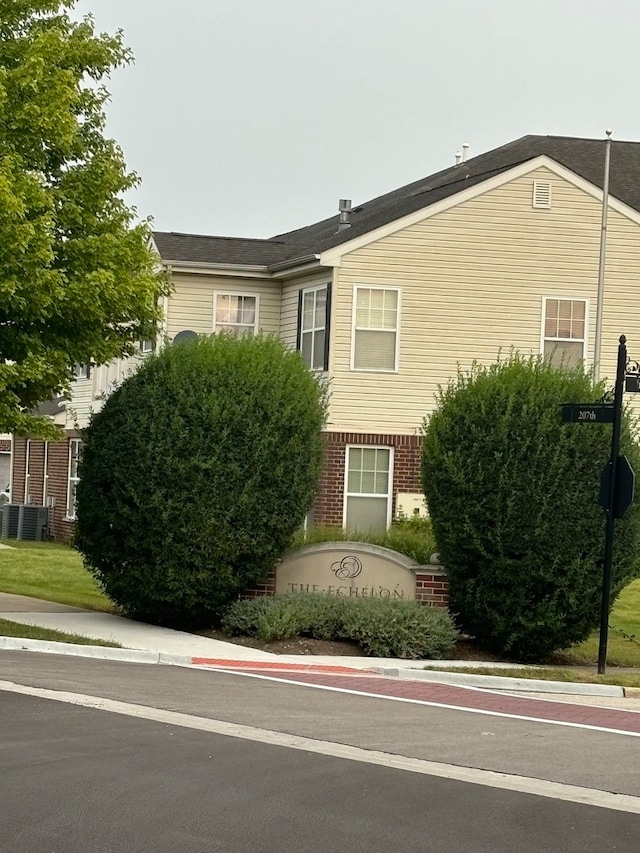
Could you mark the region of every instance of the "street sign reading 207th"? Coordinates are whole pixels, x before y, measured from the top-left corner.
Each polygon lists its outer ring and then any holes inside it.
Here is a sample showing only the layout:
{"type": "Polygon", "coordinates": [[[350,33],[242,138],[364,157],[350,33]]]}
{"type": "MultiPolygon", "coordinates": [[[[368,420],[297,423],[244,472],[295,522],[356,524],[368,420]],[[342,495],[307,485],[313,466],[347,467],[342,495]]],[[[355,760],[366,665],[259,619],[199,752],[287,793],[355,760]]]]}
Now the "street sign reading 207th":
{"type": "Polygon", "coordinates": [[[562,406],[562,420],[566,423],[614,423],[614,418],[615,408],[613,404],[602,404],[587,403],[583,404],[566,404],[562,406]]]}

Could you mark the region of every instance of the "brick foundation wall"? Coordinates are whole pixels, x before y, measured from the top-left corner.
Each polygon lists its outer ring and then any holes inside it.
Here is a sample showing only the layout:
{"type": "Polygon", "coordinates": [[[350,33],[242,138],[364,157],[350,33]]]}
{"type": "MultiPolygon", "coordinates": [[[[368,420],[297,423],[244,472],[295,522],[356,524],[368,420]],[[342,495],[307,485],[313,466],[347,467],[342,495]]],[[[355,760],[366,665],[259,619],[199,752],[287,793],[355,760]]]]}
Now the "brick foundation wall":
{"type": "Polygon", "coordinates": [[[343,517],[346,447],[350,445],[390,446],[394,448],[392,518],[395,514],[396,496],[398,492],[422,493],[420,472],[421,468],[421,449],[422,437],[418,435],[402,435],[335,432],[326,432],[324,436],[324,468],[313,513],[315,523],[323,525],[343,525],[343,517]]]}
{"type": "MultiPolygon", "coordinates": [[[[49,511],[48,534],[50,538],[60,541],[70,541],[73,537],[74,523],[66,520],[68,479],[69,439],[79,437],[75,431],[68,431],[64,440],[48,443],[47,474],[48,472],[47,497],[54,502],[49,511]]],[[[44,493],[44,481],[45,443],[39,440],[29,439],[29,477],[28,492],[33,504],[42,505],[44,493]]],[[[15,437],[14,444],[12,483],[12,502],[18,504],[25,503],[25,482],[27,462],[27,439],[15,437]]]]}

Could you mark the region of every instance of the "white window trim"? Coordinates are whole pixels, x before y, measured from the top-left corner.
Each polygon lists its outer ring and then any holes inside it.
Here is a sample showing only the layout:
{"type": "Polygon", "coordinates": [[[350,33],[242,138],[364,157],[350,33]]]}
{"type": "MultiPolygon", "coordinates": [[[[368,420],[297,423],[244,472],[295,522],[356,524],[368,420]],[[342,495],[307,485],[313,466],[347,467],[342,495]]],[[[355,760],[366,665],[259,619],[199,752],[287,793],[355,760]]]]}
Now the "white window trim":
{"type": "Polygon", "coordinates": [[[30,470],[31,452],[31,440],[28,438],[26,442],[25,459],[24,493],[24,498],[23,503],[26,505],[30,503],[30,494],[29,492],[31,476],[30,470]]]}
{"type": "Polygon", "coordinates": [[[545,341],[551,341],[560,344],[564,342],[577,341],[581,339],[575,339],[547,337],[545,334],[546,306],[547,301],[562,301],[583,302],[585,305],[585,324],[583,344],[583,361],[586,366],[589,362],[590,351],[589,346],[589,299],[583,297],[550,295],[542,297],[540,337],[539,352],[544,357],[544,347],[545,341]]]}
{"type": "MultiPolygon", "coordinates": [[[[352,303],[352,316],[350,370],[354,372],[362,373],[391,374],[399,372],[400,332],[401,304],[402,292],[401,288],[394,286],[359,284],[353,286],[352,303]],[[395,347],[395,364],[393,369],[371,368],[355,368],[355,359],[356,322],[357,300],[357,292],[360,290],[370,290],[397,291],[397,297],[396,326],[395,332],[396,336],[395,347]]],[[[379,331],[391,331],[388,329],[382,329],[379,331]]]]}
{"type": "Polygon", "coordinates": [[[76,515],[75,502],[71,513],[70,510],[69,501],[70,495],[70,488],[72,483],[78,484],[80,477],[71,477],[72,448],[74,444],[78,447],[76,453],[79,452],[81,445],[81,439],[69,439],[68,459],[67,480],[66,513],[64,520],[67,521],[76,521],[76,515]]]}
{"type": "Polygon", "coordinates": [[[313,336],[312,351],[312,363],[315,344],[315,336],[318,331],[324,331],[325,335],[325,345],[323,348],[322,358],[323,366],[319,368],[308,367],[313,373],[326,373],[325,367],[326,339],[328,328],[328,317],[325,303],[325,312],[324,325],[321,327],[314,327],[310,330],[303,330],[304,304],[304,298],[305,294],[324,290],[328,300],[330,288],[329,283],[325,283],[304,288],[301,289],[302,297],[302,307],[298,321],[300,340],[300,348],[299,352],[302,353],[302,334],[311,332],[313,336]]]}
{"type": "Polygon", "coordinates": [[[154,345],[154,341],[151,339],[140,339],[140,350],[141,354],[149,354],[153,352],[154,345]]]}
{"type": "Polygon", "coordinates": [[[42,502],[43,506],[48,506],[49,494],[49,442],[45,440],[44,445],[43,474],[43,495],[42,502]]]}
{"type": "MultiPolygon", "coordinates": [[[[217,302],[218,296],[249,297],[255,299],[255,315],[254,320],[253,335],[257,335],[259,330],[260,300],[260,295],[256,293],[236,291],[227,291],[219,290],[214,292],[213,299],[212,332],[217,333],[216,324],[217,302]]],[[[238,327],[244,327],[245,324],[238,324],[238,327]]],[[[226,324],[230,326],[235,324],[226,324]]]]}
{"type": "Polygon", "coordinates": [[[74,363],[74,380],[91,379],[91,363],[74,363]]]}
{"type": "Polygon", "coordinates": [[[386,523],[387,529],[390,527],[392,519],[393,488],[394,472],[394,446],[390,445],[368,444],[350,444],[345,446],[344,476],[343,499],[343,518],[342,527],[346,530],[347,516],[347,501],[348,497],[370,497],[382,499],[381,493],[354,493],[348,492],[349,454],[351,449],[382,449],[389,450],[389,472],[387,500],[387,516],[386,523]]]}

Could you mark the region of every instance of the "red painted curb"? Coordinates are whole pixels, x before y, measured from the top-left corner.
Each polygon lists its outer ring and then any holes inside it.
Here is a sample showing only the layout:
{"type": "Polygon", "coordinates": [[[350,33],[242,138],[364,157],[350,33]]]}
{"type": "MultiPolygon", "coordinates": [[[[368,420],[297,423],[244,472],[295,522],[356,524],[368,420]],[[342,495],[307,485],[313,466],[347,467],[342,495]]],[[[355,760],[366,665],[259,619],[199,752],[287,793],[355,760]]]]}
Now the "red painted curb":
{"type": "Polygon", "coordinates": [[[190,660],[193,665],[211,666],[221,668],[278,671],[317,672],[356,675],[360,673],[370,675],[375,669],[365,669],[335,665],[290,663],[278,661],[253,661],[218,659],[194,657],[190,660]]]}

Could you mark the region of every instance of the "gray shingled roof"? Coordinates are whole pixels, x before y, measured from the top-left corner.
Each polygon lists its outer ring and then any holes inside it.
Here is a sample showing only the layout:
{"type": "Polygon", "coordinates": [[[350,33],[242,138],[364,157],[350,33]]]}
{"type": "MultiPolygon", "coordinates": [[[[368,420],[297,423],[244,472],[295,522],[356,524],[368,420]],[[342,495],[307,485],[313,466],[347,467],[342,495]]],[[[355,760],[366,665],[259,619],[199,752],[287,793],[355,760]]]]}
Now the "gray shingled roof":
{"type": "Polygon", "coordinates": [[[292,256],[300,255],[300,243],[291,244],[279,239],[249,239],[186,234],[170,232],[154,232],[153,237],[159,253],[165,262],[179,262],[261,266],[266,268],[270,265],[281,262],[292,256]]]}
{"type": "MultiPolygon", "coordinates": [[[[602,187],[604,167],[604,140],[529,135],[453,166],[355,207],[350,216],[351,227],[338,232],[338,215],[299,229],[275,236],[268,240],[257,240],[166,234],[154,234],[161,256],[166,260],[198,260],[215,263],[252,263],[271,266],[322,252],[409,214],[429,206],[540,155],[545,155],[596,186],[602,187]]],[[[613,141],[611,153],[610,194],[634,209],[640,211],[640,143],[613,141]]]]}

